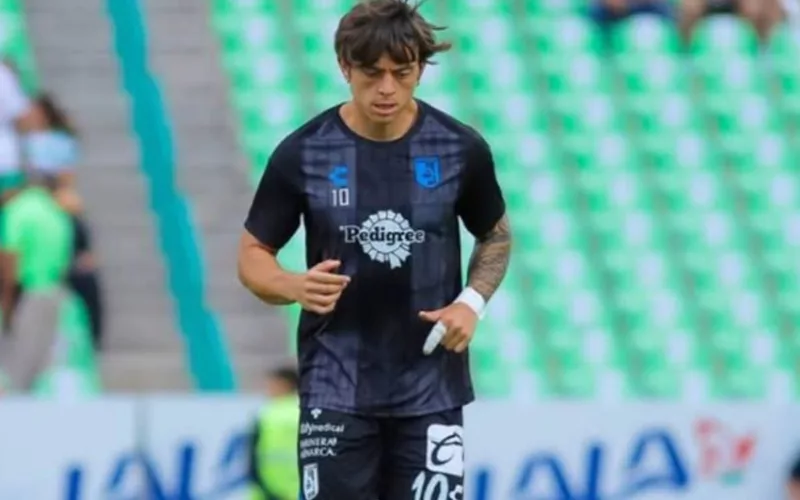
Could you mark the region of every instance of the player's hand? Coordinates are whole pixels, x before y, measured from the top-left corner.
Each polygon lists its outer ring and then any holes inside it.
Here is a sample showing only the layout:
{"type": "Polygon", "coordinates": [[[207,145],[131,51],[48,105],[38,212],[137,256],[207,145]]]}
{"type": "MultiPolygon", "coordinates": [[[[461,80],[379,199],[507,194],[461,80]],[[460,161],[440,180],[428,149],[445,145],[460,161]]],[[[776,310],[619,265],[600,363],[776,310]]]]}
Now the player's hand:
{"type": "Polygon", "coordinates": [[[463,303],[457,302],[439,310],[431,311],[423,311],[419,313],[421,319],[435,324],[423,347],[423,353],[430,354],[439,343],[446,349],[460,354],[465,351],[473,337],[478,319],[477,314],[469,307],[463,303]]]}
{"type": "Polygon", "coordinates": [[[319,263],[300,276],[300,280],[297,301],[305,310],[318,314],[327,314],[333,311],[343,291],[350,282],[350,277],[335,273],[342,263],[336,260],[326,260],[319,263]]]}

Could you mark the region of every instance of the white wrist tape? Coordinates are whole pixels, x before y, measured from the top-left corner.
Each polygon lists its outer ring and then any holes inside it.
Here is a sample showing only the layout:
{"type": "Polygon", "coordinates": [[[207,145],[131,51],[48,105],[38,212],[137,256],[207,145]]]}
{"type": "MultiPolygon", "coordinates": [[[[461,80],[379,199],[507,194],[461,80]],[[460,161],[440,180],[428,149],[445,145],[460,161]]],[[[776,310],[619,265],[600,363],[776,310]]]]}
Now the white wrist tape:
{"type": "MultiPolygon", "coordinates": [[[[464,304],[474,311],[479,319],[483,317],[486,306],[486,302],[480,294],[471,287],[466,287],[454,301],[453,303],[460,303],[464,304]]],[[[423,353],[427,355],[431,354],[439,344],[446,333],[446,327],[441,322],[437,322],[433,327],[424,343],[423,349],[423,353]]]]}
{"type": "Polygon", "coordinates": [[[455,300],[454,303],[462,303],[466,305],[475,312],[478,318],[482,318],[485,312],[486,306],[486,302],[480,293],[470,287],[466,287],[455,300]]]}

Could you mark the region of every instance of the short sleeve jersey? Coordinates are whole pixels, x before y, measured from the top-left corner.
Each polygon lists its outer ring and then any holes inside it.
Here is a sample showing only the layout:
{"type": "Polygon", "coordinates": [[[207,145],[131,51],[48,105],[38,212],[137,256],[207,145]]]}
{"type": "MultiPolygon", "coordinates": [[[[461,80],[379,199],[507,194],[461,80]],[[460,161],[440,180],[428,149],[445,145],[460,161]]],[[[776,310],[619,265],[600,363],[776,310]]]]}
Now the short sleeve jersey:
{"type": "Polygon", "coordinates": [[[280,251],[303,222],[306,240],[306,260],[309,267],[329,258],[342,261],[340,272],[352,278],[333,312],[325,316],[303,311],[299,323],[298,348],[301,377],[301,402],[302,406],[377,416],[415,416],[461,407],[474,399],[467,353],[456,354],[439,347],[428,357],[421,350],[432,325],[419,318],[419,311],[442,308],[453,301],[463,288],[459,220],[477,238],[488,233],[505,213],[504,200],[497,181],[490,147],[476,131],[420,100],[417,121],[403,138],[389,142],[374,142],[358,136],[343,123],[337,107],[325,111],[287,137],[272,154],[256,192],[244,228],[265,246],[280,251]]]}
{"type": "Polygon", "coordinates": [[[25,189],[10,200],[3,210],[3,238],[5,250],[16,255],[18,264],[18,277],[24,291],[33,291],[47,289],[60,285],[67,273],[72,259],[74,242],[73,229],[70,217],[44,189],[36,187],[25,189]]]}

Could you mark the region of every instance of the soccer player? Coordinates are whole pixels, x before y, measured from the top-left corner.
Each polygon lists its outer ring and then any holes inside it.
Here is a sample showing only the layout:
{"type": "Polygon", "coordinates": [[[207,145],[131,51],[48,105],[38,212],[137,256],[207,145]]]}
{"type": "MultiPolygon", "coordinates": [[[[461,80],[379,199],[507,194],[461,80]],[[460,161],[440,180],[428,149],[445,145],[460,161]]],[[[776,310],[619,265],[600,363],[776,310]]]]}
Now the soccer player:
{"type": "Polygon", "coordinates": [[[451,47],[436,40],[437,28],[426,21],[415,7],[402,0],[376,0],[353,7],[341,20],[335,35],[335,50],[342,74],[352,89],[352,100],[328,109],[285,138],[270,158],[247,216],[239,252],[239,278],[261,300],[274,305],[298,303],[302,306],[298,339],[301,415],[299,453],[302,493],[305,500],[370,500],[463,499],[464,464],[462,408],[474,399],[466,350],[485,305],[500,284],[508,266],[511,243],[509,225],[489,146],[476,131],[413,96],[431,58],[451,47]],[[298,229],[301,218],[305,225],[308,271],[297,275],[283,270],[275,256],[298,229]],[[461,274],[459,219],[477,239],[464,288],[461,274]]]}

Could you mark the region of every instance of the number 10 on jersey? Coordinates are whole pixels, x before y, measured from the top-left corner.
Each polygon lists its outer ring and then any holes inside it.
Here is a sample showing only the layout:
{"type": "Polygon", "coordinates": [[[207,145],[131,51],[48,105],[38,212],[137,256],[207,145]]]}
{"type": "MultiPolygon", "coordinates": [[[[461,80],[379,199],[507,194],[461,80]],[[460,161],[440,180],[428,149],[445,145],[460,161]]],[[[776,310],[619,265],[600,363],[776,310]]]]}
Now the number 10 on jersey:
{"type": "Polygon", "coordinates": [[[332,205],[335,207],[342,207],[350,205],[350,197],[349,188],[335,188],[331,190],[332,200],[332,205]]]}

